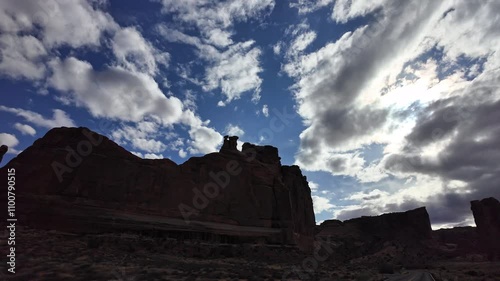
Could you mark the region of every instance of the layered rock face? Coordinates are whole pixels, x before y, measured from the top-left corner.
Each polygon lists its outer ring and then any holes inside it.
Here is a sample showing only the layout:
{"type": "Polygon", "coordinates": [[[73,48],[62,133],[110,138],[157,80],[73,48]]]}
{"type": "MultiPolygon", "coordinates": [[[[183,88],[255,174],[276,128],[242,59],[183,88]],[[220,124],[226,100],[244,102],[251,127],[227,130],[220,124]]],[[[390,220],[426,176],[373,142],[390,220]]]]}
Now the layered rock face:
{"type": "Polygon", "coordinates": [[[179,165],[167,159],[157,160],[140,159],[107,138],[83,128],[57,128],[51,130],[0,170],[0,174],[6,174],[6,168],[16,168],[19,209],[25,223],[37,227],[78,232],[102,232],[134,229],[142,231],[153,230],[176,233],[180,237],[188,236],[235,241],[261,241],[267,243],[294,244],[306,249],[311,247],[315,222],[310,189],[306,180],[297,166],[282,166],[276,148],[269,146],[256,146],[246,143],[241,152],[236,149],[236,138],[228,137],[220,153],[213,153],[200,157],[194,157],[179,165]]]}
{"type": "Polygon", "coordinates": [[[484,252],[488,253],[488,259],[493,260],[500,257],[500,202],[496,199],[491,197],[486,199],[471,201],[471,208],[477,228],[480,243],[484,252]]]}

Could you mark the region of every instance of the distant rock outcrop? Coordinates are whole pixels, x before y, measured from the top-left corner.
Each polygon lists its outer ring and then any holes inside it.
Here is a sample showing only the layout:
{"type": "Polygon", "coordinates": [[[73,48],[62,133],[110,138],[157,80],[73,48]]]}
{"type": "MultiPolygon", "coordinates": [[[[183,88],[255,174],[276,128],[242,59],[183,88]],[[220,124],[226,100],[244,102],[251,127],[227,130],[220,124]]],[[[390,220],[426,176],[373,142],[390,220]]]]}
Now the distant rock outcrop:
{"type": "Polygon", "coordinates": [[[0,148],[0,164],[2,161],[3,157],[7,152],[8,151],[8,147],[5,145],[1,145],[0,148]]]}
{"type": "Polygon", "coordinates": [[[226,136],[228,135],[224,136],[223,144],[220,150],[221,153],[229,151],[238,151],[237,146],[237,140],[240,138],[237,136],[226,136]]]}
{"type": "Polygon", "coordinates": [[[352,235],[356,235],[375,238],[375,239],[384,241],[402,238],[402,239],[423,240],[432,238],[432,230],[429,216],[424,206],[417,209],[404,212],[384,214],[379,216],[357,218],[341,222],[337,220],[327,221],[323,222],[320,226],[318,235],[343,235],[346,229],[352,235]]]}
{"type": "Polygon", "coordinates": [[[344,221],[344,224],[350,225],[354,225],[364,233],[377,237],[383,240],[394,239],[398,238],[423,240],[432,238],[432,230],[429,216],[425,207],[421,207],[416,209],[404,212],[384,214],[379,216],[371,217],[362,217],[344,221]]]}
{"type": "Polygon", "coordinates": [[[334,252],[338,255],[334,258],[341,260],[349,260],[361,257],[368,257],[382,252],[384,257],[389,254],[394,254],[393,258],[403,259],[407,260],[413,258],[417,258],[424,253],[419,245],[423,241],[430,241],[432,238],[432,230],[428,213],[424,207],[417,209],[399,213],[391,213],[378,216],[356,218],[342,222],[338,220],[328,220],[316,227],[316,238],[320,240],[333,241],[334,252]]]}
{"type": "Polygon", "coordinates": [[[496,199],[491,197],[486,199],[471,201],[471,208],[477,228],[480,243],[484,252],[488,254],[488,259],[493,260],[500,257],[500,202],[496,199]]]}
{"type": "Polygon", "coordinates": [[[449,258],[456,257],[464,257],[475,254],[480,254],[479,247],[479,240],[476,228],[468,226],[466,227],[459,227],[444,229],[440,229],[433,231],[433,235],[436,241],[440,245],[443,250],[443,254],[449,258]]]}
{"type": "MultiPolygon", "coordinates": [[[[137,157],[107,138],[84,128],[58,128],[50,130],[47,134],[21,153],[8,164],[22,175],[15,184],[20,187],[18,193],[19,210],[24,216],[23,222],[33,226],[77,232],[99,232],[121,230],[157,231],[168,232],[184,238],[193,237],[223,241],[248,241],[297,245],[304,249],[312,248],[315,222],[310,189],[298,166],[282,166],[276,148],[269,146],[257,146],[245,143],[241,153],[236,148],[237,137],[226,137],[221,152],[232,151],[236,153],[213,153],[200,157],[192,157],[180,166],[168,159],[148,160],[137,157]]],[[[5,168],[0,170],[0,174],[7,173],[5,168]]]]}

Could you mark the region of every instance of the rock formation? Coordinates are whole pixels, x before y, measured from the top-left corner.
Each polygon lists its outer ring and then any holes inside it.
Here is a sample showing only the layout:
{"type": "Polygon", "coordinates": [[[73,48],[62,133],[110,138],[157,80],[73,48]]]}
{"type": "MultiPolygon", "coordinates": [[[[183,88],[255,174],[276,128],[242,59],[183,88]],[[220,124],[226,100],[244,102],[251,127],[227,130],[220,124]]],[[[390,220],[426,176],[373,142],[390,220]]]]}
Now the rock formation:
{"type": "Polygon", "coordinates": [[[237,146],[237,140],[240,138],[236,136],[226,136],[228,135],[224,136],[223,144],[220,150],[221,153],[231,151],[238,151],[237,146]]]}
{"type": "MultiPolygon", "coordinates": [[[[148,160],[137,157],[107,138],[84,128],[57,128],[50,130],[47,134],[21,153],[8,164],[23,176],[17,179],[19,211],[23,217],[23,223],[33,226],[76,232],[96,232],[130,230],[167,232],[184,238],[194,237],[227,241],[247,241],[297,245],[303,249],[312,247],[315,222],[310,189],[298,166],[282,166],[276,148],[269,146],[257,146],[246,143],[241,153],[236,148],[237,137],[225,137],[221,152],[232,151],[236,153],[213,153],[200,157],[194,157],[179,165],[167,159],[157,160],[148,160]]],[[[2,168],[0,175],[6,174],[6,169],[2,168]]],[[[0,199],[6,201],[3,192],[0,199]]]]}
{"type": "Polygon", "coordinates": [[[440,229],[433,231],[434,238],[440,247],[445,250],[441,251],[449,258],[458,257],[465,257],[472,254],[479,254],[479,239],[476,227],[467,227],[459,227],[443,229],[440,229]]]}
{"type": "Polygon", "coordinates": [[[316,238],[325,241],[329,241],[333,243],[334,252],[336,256],[334,258],[338,260],[347,260],[374,255],[379,252],[392,252],[395,256],[398,251],[399,258],[406,259],[417,257],[420,253],[421,247],[419,246],[422,242],[432,239],[432,230],[428,213],[424,207],[417,209],[399,213],[384,214],[379,216],[369,217],[362,217],[349,220],[343,222],[338,220],[328,220],[316,227],[316,238]],[[387,248],[397,248],[389,251],[387,248]]]}
{"type": "Polygon", "coordinates": [[[401,238],[406,239],[419,240],[432,239],[432,230],[429,216],[424,206],[417,209],[404,212],[384,214],[379,216],[367,217],[362,217],[349,220],[343,222],[336,220],[328,220],[322,223],[317,231],[319,231],[318,235],[322,236],[327,235],[337,235],[341,236],[345,233],[346,234],[369,238],[367,236],[380,240],[387,241],[401,238]]]}
{"type": "Polygon", "coordinates": [[[344,224],[350,225],[354,225],[364,233],[368,233],[379,238],[384,240],[401,238],[412,238],[417,240],[432,239],[432,230],[429,216],[424,206],[416,209],[404,212],[384,214],[379,216],[371,217],[363,217],[345,221],[344,224]]]}
{"type": "Polygon", "coordinates": [[[500,258],[500,202],[496,199],[491,197],[486,199],[471,201],[471,208],[477,228],[480,243],[484,252],[487,253],[490,260],[495,260],[496,258],[500,258]]]}
{"type": "Polygon", "coordinates": [[[8,147],[5,145],[1,145],[0,148],[0,164],[2,161],[3,157],[7,152],[8,151],[8,147]]]}

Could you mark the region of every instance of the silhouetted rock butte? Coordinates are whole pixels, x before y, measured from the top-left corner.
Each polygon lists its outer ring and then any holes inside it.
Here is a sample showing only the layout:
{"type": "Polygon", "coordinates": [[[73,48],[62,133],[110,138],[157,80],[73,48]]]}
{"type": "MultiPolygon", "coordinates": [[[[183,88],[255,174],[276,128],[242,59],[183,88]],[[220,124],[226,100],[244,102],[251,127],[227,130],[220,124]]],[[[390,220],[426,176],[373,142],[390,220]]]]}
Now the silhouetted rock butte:
{"type": "Polygon", "coordinates": [[[328,236],[345,237],[349,236],[358,239],[369,239],[374,238],[380,241],[386,241],[398,239],[423,240],[428,239],[432,239],[432,230],[429,216],[424,206],[420,208],[404,212],[384,214],[383,215],[370,217],[366,216],[349,220],[343,222],[336,220],[328,220],[322,223],[316,230],[318,236],[328,236]]]}
{"type": "MultiPolygon", "coordinates": [[[[179,165],[168,159],[148,160],[137,157],[107,138],[83,128],[55,128],[9,162],[7,166],[0,170],[0,174],[6,174],[7,167],[16,168],[17,178],[17,209],[23,223],[36,227],[81,233],[132,230],[174,233],[177,237],[190,238],[216,239],[231,242],[259,242],[298,245],[301,249],[310,250],[313,244],[313,231],[315,222],[310,189],[298,166],[282,166],[276,148],[269,146],[256,146],[246,143],[242,152],[226,153],[213,153],[200,157],[193,157],[179,165]]],[[[236,138],[226,138],[231,150],[236,143],[236,138]]],[[[0,199],[6,202],[5,193],[1,193],[0,199]]]]}
{"type": "Polygon", "coordinates": [[[444,250],[443,249],[443,254],[446,254],[447,257],[457,257],[461,256],[464,257],[468,255],[480,253],[479,248],[479,242],[478,235],[476,227],[466,226],[468,227],[457,227],[445,229],[440,229],[433,231],[433,236],[434,238],[444,250]]]}
{"type": "Polygon", "coordinates": [[[378,216],[368,217],[362,217],[349,220],[343,222],[338,220],[327,220],[315,228],[316,239],[320,239],[329,243],[333,249],[332,257],[335,260],[343,262],[350,261],[354,262],[355,260],[370,263],[376,263],[386,259],[390,259],[394,262],[404,263],[409,261],[414,262],[421,256],[423,260],[426,249],[424,243],[432,240],[432,231],[429,216],[425,207],[399,213],[391,213],[378,216]]]}
{"type": "Polygon", "coordinates": [[[3,156],[7,153],[8,149],[8,146],[4,145],[1,145],[0,148],[0,163],[2,162],[3,156]]]}
{"type": "Polygon", "coordinates": [[[488,255],[489,259],[495,259],[496,257],[500,258],[500,203],[496,198],[491,197],[480,200],[471,201],[471,208],[477,228],[480,243],[483,249],[488,255]]]}
{"type": "Polygon", "coordinates": [[[236,136],[229,136],[225,135],[223,140],[223,144],[220,150],[221,153],[225,152],[234,151],[238,151],[237,146],[237,140],[240,138],[236,136]]]}

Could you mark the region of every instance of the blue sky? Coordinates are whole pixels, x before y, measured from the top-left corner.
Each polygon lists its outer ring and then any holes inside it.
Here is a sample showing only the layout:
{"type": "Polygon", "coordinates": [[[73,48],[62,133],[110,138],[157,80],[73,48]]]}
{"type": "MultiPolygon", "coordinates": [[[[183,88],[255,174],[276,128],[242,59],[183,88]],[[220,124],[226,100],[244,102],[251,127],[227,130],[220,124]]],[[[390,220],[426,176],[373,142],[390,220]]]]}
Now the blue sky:
{"type": "Polygon", "coordinates": [[[169,0],[137,1],[98,0],[44,1],[13,0],[0,3],[0,119],[0,142],[10,146],[5,163],[55,126],[85,126],[109,137],[135,154],[147,158],[169,158],[180,164],[193,156],[217,151],[225,134],[239,135],[242,142],[273,145],[279,148],[283,164],[301,166],[312,187],[317,222],[333,218],[344,219],[427,206],[434,227],[473,224],[468,205],[470,200],[491,196],[499,197],[500,148],[497,144],[500,134],[499,53],[500,5],[495,1],[407,1],[387,0],[365,1],[332,0],[310,1],[238,0],[218,1],[200,0],[178,1],[169,0]]]}

